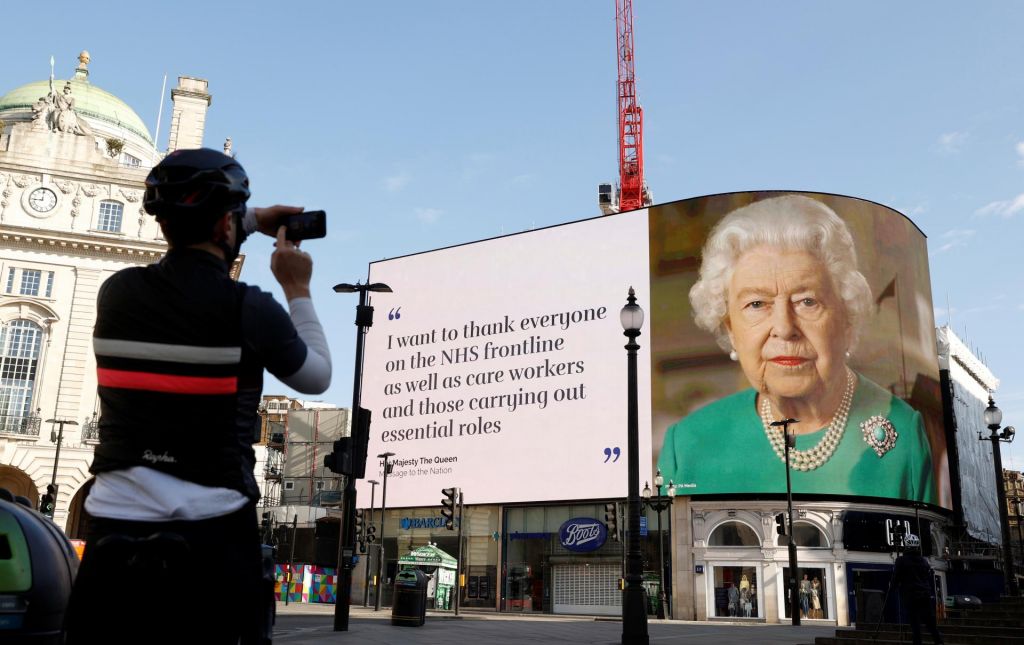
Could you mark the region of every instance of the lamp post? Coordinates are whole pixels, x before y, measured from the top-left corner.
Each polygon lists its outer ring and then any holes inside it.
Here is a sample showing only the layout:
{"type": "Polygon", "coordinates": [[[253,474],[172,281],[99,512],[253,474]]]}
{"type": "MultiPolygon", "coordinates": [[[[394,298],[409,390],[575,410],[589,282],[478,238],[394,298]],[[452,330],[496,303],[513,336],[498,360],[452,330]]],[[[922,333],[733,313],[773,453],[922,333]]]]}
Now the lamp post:
{"type": "Polygon", "coordinates": [[[652,489],[646,484],[642,494],[646,505],[657,512],[658,520],[659,552],[659,601],[657,613],[657,618],[662,619],[666,618],[667,594],[665,589],[664,564],[664,536],[662,531],[661,512],[670,508],[676,493],[674,482],[670,481],[667,491],[667,496],[662,496],[663,478],[659,469],[654,480],[658,495],[652,499],[652,489]]]}
{"type": "Polygon", "coordinates": [[[796,419],[789,418],[777,421],[769,423],[770,427],[782,427],[784,435],[787,499],[787,503],[789,526],[787,533],[790,576],[789,581],[791,624],[798,627],[801,623],[798,590],[798,565],[796,544],[794,540],[794,523],[795,519],[792,501],[791,473],[790,464],[790,450],[794,448],[795,438],[789,432],[788,428],[790,424],[797,423],[796,419]]]}
{"type": "MultiPolygon", "coordinates": [[[[373,547],[372,543],[368,537],[366,542],[371,542],[367,549],[367,560],[365,568],[364,595],[364,601],[363,606],[368,608],[370,572],[370,561],[372,558],[372,553],[373,547]]],[[[371,485],[371,501],[370,510],[367,521],[367,531],[373,523],[373,519],[375,500],[375,487],[380,483],[375,480],[368,480],[367,483],[371,485]]]]}
{"type": "Polygon", "coordinates": [[[628,447],[628,547],[626,559],[625,588],[623,592],[623,620],[622,645],[649,644],[647,624],[646,593],[642,583],[642,564],[639,540],[640,536],[639,447],[637,372],[637,351],[639,347],[636,341],[644,320],[644,312],[636,302],[634,289],[630,287],[626,304],[620,312],[620,320],[629,343],[624,346],[627,351],[628,385],[627,399],[628,413],[628,447]]]}
{"type": "Polygon", "coordinates": [[[57,491],[58,490],[56,482],[60,453],[65,425],[78,425],[76,421],[63,419],[47,419],[47,423],[58,424],[58,431],[54,431],[51,425],[51,441],[55,442],[56,448],[50,486],[48,487],[48,492],[53,495],[53,508],[50,514],[51,519],[55,515],[57,491]],[[52,487],[52,492],[49,490],[52,487]]]}
{"type": "Polygon", "coordinates": [[[396,453],[386,452],[378,455],[378,458],[383,459],[383,472],[382,501],[380,521],[380,545],[378,553],[377,570],[377,575],[375,585],[375,611],[379,611],[381,603],[381,588],[385,550],[384,540],[385,532],[385,518],[386,500],[387,478],[393,468],[393,464],[389,462],[389,458],[395,456],[396,453]]]}
{"type": "Polygon", "coordinates": [[[990,394],[987,408],[983,411],[983,421],[990,431],[989,437],[983,437],[979,431],[979,440],[988,440],[992,442],[992,448],[1000,515],[1004,572],[1006,588],[1010,596],[1016,596],[1019,591],[1013,564],[1012,547],[1010,543],[1009,521],[1006,500],[1005,483],[1002,470],[1000,442],[1012,442],[1015,435],[1015,428],[1008,426],[1000,430],[1002,419],[1002,412],[994,403],[990,394]]]}
{"type": "MultiPolygon", "coordinates": [[[[339,533],[338,558],[338,582],[334,618],[334,631],[348,631],[349,620],[353,561],[356,539],[354,521],[356,502],[355,477],[348,475],[342,501],[342,526],[339,533]]],[[[340,293],[359,293],[359,303],[357,307],[355,323],[357,330],[353,386],[352,409],[353,418],[358,418],[361,395],[361,384],[363,361],[363,342],[367,329],[372,326],[373,316],[373,307],[367,304],[367,292],[393,292],[388,285],[380,283],[357,284],[340,283],[334,286],[333,291],[340,293]]],[[[353,454],[361,454],[364,449],[353,444],[353,454]]]]}

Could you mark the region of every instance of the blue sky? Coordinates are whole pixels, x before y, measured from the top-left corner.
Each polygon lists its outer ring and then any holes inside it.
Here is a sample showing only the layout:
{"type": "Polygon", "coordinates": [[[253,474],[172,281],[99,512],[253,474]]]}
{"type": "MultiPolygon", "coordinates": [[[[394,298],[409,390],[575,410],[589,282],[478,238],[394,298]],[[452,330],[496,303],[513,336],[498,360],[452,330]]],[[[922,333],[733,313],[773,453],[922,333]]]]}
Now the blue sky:
{"type": "MultiPolygon", "coordinates": [[[[255,204],[291,203],[328,210],[330,238],[306,245],[316,259],[314,296],[331,341],[336,377],[325,399],[345,406],[351,401],[355,297],[332,294],[332,284],[364,278],[369,261],[597,215],[596,184],[616,177],[614,0],[450,2],[109,2],[49,3],[45,12],[24,2],[5,7],[0,92],[47,77],[52,54],[60,77],[69,75],[82,48],[92,53],[90,81],[124,99],[154,129],[163,74],[207,77],[213,98],[207,121],[206,144],[216,148],[229,136],[253,180],[255,204]]],[[[1003,384],[995,395],[1008,423],[1024,427],[1024,253],[1024,84],[1021,80],[1023,4],[1012,2],[795,2],[634,0],[638,91],[645,110],[646,175],[657,202],[733,190],[792,189],[840,193],[870,199],[902,210],[928,235],[936,316],[976,348],[1003,384]]],[[[245,280],[270,287],[268,239],[248,243],[245,280]]],[[[1024,445],[1008,448],[1015,466],[1024,468],[1024,445]]],[[[288,391],[270,379],[267,391],[288,391]]],[[[167,108],[160,143],[166,146],[167,108]]]]}

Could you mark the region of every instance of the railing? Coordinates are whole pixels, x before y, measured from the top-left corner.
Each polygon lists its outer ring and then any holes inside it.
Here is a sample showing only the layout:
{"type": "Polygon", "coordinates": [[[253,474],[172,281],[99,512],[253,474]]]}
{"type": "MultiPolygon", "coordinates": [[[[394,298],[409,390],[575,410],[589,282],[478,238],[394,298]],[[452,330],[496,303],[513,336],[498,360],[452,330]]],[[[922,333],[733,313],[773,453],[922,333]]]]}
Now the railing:
{"type": "Polygon", "coordinates": [[[99,441],[99,422],[96,420],[92,420],[85,423],[82,428],[82,440],[86,443],[95,443],[99,441]]]}
{"type": "Polygon", "coordinates": [[[0,415],[0,435],[37,438],[40,433],[41,417],[35,416],[0,415]]]}

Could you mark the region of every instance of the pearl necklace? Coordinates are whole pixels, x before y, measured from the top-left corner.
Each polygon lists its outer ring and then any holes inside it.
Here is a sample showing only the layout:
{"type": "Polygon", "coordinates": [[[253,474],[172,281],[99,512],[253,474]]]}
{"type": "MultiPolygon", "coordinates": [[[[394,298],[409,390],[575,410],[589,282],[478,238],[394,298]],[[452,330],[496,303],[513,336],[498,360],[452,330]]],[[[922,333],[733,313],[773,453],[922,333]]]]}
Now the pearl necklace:
{"type": "MultiPolygon", "coordinates": [[[[846,388],[839,406],[822,438],[814,447],[807,450],[790,449],[790,462],[792,467],[801,471],[813,470],[825,464],[832,456],[839,444],[845,431],[856,383],[856,378],[852,371],[847,368],[846,388]]],[[[771,405],[767,396],[762,395],[760,415],[766,435],[776,455],[784,462],[786,461],[784,430],[782,426],[774,427],[770,425],[772,421],[771,405]]]]}

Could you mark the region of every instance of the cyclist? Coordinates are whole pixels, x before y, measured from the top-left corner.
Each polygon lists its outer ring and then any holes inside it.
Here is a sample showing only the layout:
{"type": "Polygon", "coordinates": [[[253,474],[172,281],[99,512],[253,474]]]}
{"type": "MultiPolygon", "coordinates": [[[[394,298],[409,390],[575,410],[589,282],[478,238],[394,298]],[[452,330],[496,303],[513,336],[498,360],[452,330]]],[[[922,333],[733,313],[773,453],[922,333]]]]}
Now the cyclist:
{"type": "Polygon", "coordinates": [[[326,340],[310,299],[311,257],[285,238],[284,218],[303,209],[289,206],[248,207],[249,179],[238,161],[212,149],[172,151],[147,176],[144,208],[157,219],[170,248],[159,264],[125,269],[111,276],[99,290],[94,338],[101,409],[100,437],[91,470],[97,477],[84,506],[92,517],[85,553],[69,606],[68,635],[70,643],[115,642],[257,642],[263,608],[260,539],[255,507],[259,495],[254,476],[253,442],[258,440],[258,409],[264,368],[300,393],[322,393],[331,381],[331,362],[326,340]],[[228,273],[246,236],[255,230],[277,238],[270,267],[289,304],[288,313],[267,292],[232,280],[228,273]]]}

